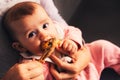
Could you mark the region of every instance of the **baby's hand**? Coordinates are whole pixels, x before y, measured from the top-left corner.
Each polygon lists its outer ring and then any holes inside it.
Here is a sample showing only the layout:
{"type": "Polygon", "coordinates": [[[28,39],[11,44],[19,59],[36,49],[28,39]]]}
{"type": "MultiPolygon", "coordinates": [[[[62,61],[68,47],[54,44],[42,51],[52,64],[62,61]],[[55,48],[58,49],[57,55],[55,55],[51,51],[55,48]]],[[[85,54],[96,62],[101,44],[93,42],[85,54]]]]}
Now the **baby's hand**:
{"type": "Polygon", "coordinates": [[[69,39],[64,39],[61,45],[60,46],[63,51],[67,53],[73,54],[74,53],[78,50],[78,48],[77,44],[73,41],[69,39]]]}

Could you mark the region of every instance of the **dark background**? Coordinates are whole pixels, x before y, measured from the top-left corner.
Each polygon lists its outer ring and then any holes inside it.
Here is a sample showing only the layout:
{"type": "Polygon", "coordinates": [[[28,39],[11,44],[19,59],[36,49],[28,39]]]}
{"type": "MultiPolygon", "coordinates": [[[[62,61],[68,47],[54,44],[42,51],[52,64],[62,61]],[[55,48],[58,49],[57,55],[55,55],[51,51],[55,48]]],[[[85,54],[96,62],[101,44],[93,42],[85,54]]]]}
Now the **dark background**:
{"type": "Polygon", "coordinates": [[[69,18],[68,24],[73,25],[80,28],[82,30],[83,34],[83,36],[86,42],[90,42],[95,40],[98,39],[105,39],[110,41],[119,46],[120,46],[120,0],[82,0],[74,13],[70,19],[69,18]]]}
{"type": "MultiPolygon", "coordinates": [[[[60,12],[60,13],[65,20],[66,20],[69,25],[72,25],[77,27],[81,29],[83,34],[83,38],[84,38],[86,42],[89,42],[100,39],[105,39],[110,41],[119,46],[120,46],[120,0],[54,0],[57,7],[60,12]]],[[[113,69],[107,68],[105,69],[104,69],[102,73],[101,78],[100,80],[120,80],[120,77],[113,69]]]]}

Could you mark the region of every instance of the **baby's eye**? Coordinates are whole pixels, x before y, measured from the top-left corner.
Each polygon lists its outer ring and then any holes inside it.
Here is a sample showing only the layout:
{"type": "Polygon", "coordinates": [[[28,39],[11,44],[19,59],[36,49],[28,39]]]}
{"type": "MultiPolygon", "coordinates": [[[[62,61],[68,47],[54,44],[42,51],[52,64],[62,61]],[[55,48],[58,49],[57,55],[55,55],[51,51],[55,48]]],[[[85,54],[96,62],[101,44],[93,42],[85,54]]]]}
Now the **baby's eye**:
{"type": "Polygon", "coordinates": [[[36,32],[35,31],[31,31],[33,32],[29,33],[28,38],[30,38],[36,35],[36,32]]]}
{"type": "Polygon", "coordinates": [[[43,26],[43,29],[47,28],[49,24],[48,23],[44,23],[46,24],[43,24],[42,28],[43,26]]]}

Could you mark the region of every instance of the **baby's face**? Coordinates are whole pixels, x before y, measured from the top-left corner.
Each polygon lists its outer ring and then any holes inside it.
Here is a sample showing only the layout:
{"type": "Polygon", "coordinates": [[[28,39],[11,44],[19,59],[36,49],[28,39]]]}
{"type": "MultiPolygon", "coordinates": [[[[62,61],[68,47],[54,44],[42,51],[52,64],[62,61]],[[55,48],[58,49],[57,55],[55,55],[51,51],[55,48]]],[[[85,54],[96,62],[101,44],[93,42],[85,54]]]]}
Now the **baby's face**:
{"type": "Polygon", "coordinates": [[[26,49],[34,54],[39,55],[40,55],[41,51],[40,53],[40,45],[42,42],[43,41],[47,41],[48,39],[56,37],[57,33],[53,23],[44,10],[44,9],[38,6],[37,7],[37,8],[33,14],[32,15],[28,15],[25,17],[19,20],[15,21],[11,23],[12,28],[15,34],[15,36],[22,46],[26,49]]]}

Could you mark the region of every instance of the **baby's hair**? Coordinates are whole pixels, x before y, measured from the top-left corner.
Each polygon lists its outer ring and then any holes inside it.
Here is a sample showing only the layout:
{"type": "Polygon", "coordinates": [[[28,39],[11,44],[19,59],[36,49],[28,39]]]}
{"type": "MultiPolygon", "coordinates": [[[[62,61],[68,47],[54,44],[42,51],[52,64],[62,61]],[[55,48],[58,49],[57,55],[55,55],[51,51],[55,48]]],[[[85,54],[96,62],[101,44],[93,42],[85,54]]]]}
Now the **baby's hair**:
{"type": "Polygon", "coordinates": [[[11,25],[10,25],[12,21],[14,21],[19,20],[23,18],[27,15],[32,15],[34,13],[35,9],[34,3],[35,4],[39,5],[37,4],[39,3],[31,2],[23,2],[19,3],[15,5],[6,11],[6,12],[2,18],[2,24],[3,28],[7,34],[9,36],[13,38],[11,38],[13,42],[15,39],[16,41],[15,36],[12,29],[11,30],[11,25]]]}

